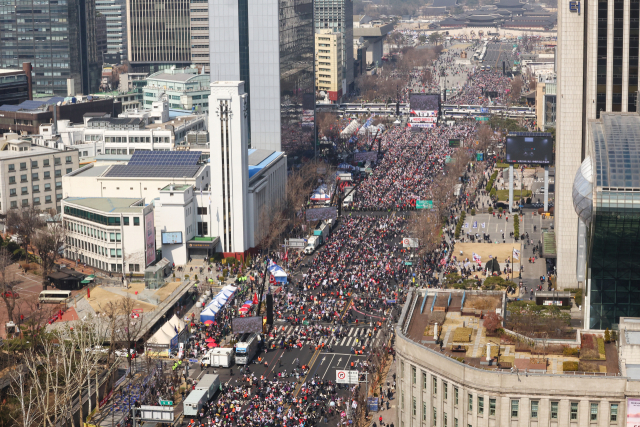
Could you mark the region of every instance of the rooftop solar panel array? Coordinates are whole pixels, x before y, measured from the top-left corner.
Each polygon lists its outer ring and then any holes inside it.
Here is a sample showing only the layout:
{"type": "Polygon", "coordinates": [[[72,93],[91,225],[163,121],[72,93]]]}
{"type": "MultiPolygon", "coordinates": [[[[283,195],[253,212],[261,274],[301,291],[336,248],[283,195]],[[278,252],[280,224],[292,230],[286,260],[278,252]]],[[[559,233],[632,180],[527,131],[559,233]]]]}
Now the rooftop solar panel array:
{"type": "Polygon", "coordinates": [[[198,163],[201,155],[200,151],[179,152],[175,151],[168,152],[164,151],[150,151],[146,152],[135,152],[128,163],[129,166],[196,166],[198,163]]]}
{"type": "Polygon", "coordinates": [[[161,178],[180,178],[185,177],[190,178],[194,177],[200,168],[198,165],[172,165],[174,166],[163,165],[161,169],[156,165],[135,165],[132,167],[129,165],[113,165],[104,176],[107,177],[138,177],[161,178]]]}

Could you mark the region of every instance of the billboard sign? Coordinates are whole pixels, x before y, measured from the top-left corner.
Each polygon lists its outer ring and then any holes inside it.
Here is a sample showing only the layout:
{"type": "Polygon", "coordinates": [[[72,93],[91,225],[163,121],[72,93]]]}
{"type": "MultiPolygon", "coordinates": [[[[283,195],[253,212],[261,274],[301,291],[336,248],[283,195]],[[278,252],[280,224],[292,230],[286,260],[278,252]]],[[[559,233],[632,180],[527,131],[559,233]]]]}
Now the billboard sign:
{"type": "Polygon", "coordinates": [[[234,334],[243,333],[262,333],[263,329],[263,316],[254,316],[252,317],[237,317],[232,319],[232,330],[234,334]]]}
{"type": "Polygon", "coordinates": [[[163,245],[168,244],[181,244],[183,243],[182,236],[182,232],[161,232],[162,243],[163,245]]]}
{"type": "Polygon", "coordinates": [[[365,162],[367,161],[376,162],[378,157],[378,151],[369,151],[365,152],[360,152],[354,153],[354,161],[359,162],[365,162]]]}
{"type": "Polygon", "coordinates": [[[172,423],[174,420],[174,408],[171,406],[160,406],[142,405],[139,407],[132,408],[134,412],[134,418],[140,421],[147,421],[159,423],[159,422],[166,423],[172,423]]]}
{"type": "Polygon", "coordinates": [[[410,102],[410,109],[412,114],[418,111],[429,111],[436,112],[436,116],[439,110],[440,104],[440,94],[434,94],[412,93],[409,100],[410,102]]]}
{"type": "Polygon", "coordinates": [[[636,427],[640,426],[640,399],[634,398],[627,398],[627,420],[626,427],[636,427]]]}
{"type": "Polygon", "coordinates": [[[522,164],[537,164],[548,165],[552,163],[553,159],[553,137],[549,134],[539,134],[539,136],[532,134],[528,134],[532,136],[508,135],[506,138],[506,163],[513,164],[517,163],[522,164]]]}
{"type": "Polygon", "coordinates": [[[152,210],[145,215],[145,242],[146,246],[145,250],[146,254],[146,262],[145,266],[147,266],[154,262],[156,258],[155,236],[154,213],[152,210]]]}
{"type": "Polygon", "coordinates": [[[437,116],[429,116],[423,117],[415,116],[409,118],[409,122],[412,123],[433,123],[437,122],[437,116]]]}
{"type": "Polygon", "coordinates": [[[336,383],[343,384],[358,384],[358,370],[336,370],[336,383]]]}
{"type": "Polygon", "coordinates": [[[403,247],[408,248],[406,247],[413,248],[418,248],[419,246],[418,239],[416,238],[403,238],[403,247]]]}
{"type": "Polygon", "coordinates": [[[436,123],[407,123],[408,127],[421,128],[434,128],[436,125],[436,123]]]}
{"type": "Polygon", "coordinates": [[[461,142],[460,139],[449,139],[449,147],[454,148],[458,148],[461,146],[461,142]]]}
{"type": "Polygon", "coordinates": [[[315,208],[306,210],[306,221],[315,221],[331,219],[337,219],[337,207],[325,207],[323,208],[315,208]]]}

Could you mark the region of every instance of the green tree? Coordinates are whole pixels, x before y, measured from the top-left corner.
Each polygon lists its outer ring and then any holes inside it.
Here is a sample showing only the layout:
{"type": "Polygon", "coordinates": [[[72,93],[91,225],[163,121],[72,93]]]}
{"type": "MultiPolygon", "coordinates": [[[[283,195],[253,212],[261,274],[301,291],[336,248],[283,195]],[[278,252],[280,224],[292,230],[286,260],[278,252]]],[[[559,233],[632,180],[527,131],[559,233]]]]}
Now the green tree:
{"type": "Polygon", "coordinates": [[[427,37],[423,34],[421,34],[418,38],[419,42],[423,44],[427,41],[427,37]]]}
{"type": "Polygon", "coordinates": [[[438,44],[438,43],[441,39],[442,35],[438,32],[433,32],[435,33],[431,33],[428,38],[430,43],[433,44],[438,44]]]}

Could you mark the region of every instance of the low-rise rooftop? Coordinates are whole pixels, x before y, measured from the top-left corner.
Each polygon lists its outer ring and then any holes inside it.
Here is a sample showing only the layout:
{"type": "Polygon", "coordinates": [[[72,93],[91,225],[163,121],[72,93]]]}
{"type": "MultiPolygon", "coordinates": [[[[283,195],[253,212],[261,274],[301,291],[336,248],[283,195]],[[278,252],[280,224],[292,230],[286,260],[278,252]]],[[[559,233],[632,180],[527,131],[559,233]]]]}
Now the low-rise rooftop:
{"type": "Polygon", "coordinates": [[[64,199],[65,203],[72,204],[91,209],[107,213],[138,213],[145,208],[144,203],[144,198],[113,198],[97,197],[93,198],[87,197],[72,197],[64,199]]]}

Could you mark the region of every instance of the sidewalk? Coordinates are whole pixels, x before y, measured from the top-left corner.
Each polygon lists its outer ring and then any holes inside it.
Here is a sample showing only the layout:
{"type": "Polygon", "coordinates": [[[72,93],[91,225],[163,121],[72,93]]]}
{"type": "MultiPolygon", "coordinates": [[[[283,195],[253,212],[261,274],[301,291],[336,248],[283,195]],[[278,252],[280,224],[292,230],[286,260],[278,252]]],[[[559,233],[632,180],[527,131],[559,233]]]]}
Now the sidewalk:
{"type": "MultiPolygon", "coordinates": [[[[380,408],[381,410],[377,412],[369,412],[372,416],[372,421],[366,425],[371,426],[375,423],[377,427],[381,427],[380,418],[382,416],[382,423],[386,426],[390,426],[393,422],[394,426],[397,421],[397,404],[396,393],[393,393],[390,400],[387,399],[386,391],[392,387],[394,382],[393,376],[396,372],[396,361],[392,361],[384,383],[382,389],[385,396],[383,403],[380,408]],[[389,409],[387,409],[387,404],[389,405],[389,409]]],[[[379,394],[379,389],[377,391],[379,394]]]]}

